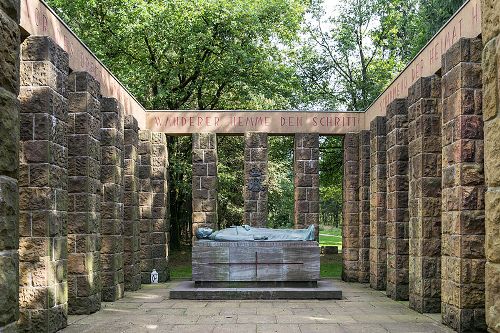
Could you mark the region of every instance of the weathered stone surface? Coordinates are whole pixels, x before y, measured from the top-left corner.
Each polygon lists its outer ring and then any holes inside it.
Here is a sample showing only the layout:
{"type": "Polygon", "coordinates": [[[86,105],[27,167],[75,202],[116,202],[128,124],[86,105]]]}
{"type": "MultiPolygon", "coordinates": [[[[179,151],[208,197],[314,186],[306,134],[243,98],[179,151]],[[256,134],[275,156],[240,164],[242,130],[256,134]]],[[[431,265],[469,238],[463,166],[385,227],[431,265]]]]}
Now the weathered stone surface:
{"type": "Polygon", "coordinates": [[[484,278],[485,255],[484,251],[485,235],[484,221],[485,195],[483,156],[484,148],[482,118],[482,107],[471,107],[466,96],[475,96],[470,100],[482,99],[481,82],[481,72],[477,70],[481,60],[475,55],[479,39],[461,40],[443,57],[456,66],[446,66],[441,82],[443,95],[442,132],[442,199],[441,286],[441,309],[443,323],[460,332],[485,330],[484,285],[484,278]],[[469,44],[471,51],[466,51],[469,44]]]}
{"type": "Polygon", "coordinates": [[[482,39],[485,44],[495,37],[500,34],[500,4],[495,0],[481,0],[482,24],[482,39]]]}
{"type": "Polygon", "coordinates": [[[441,147],[427,146],[424,141],[441,141],[440,129],[441,125],[440,118],[441,103],[440,94],[440,79],[436,76],[420,78],[409,90],[409,99],[414,103],[409,106],[409,162],[411,171],[409,175],[409,295],[410,307],[422,313],[440,312],[441,304],[440,293],[441,279],[440,261],[441,250],[441,219],[440,210],[435,208],[441,206],[441,147]]]}
{"type": "Polygon", "coordinates": [[[387,173],[387,214],[386,237],[387,263],[387,282],[386,291],[388,296],[395,300],[408,300],[409,288],[408,284],[409,272],[409,242],[408,192],[409,188],[408,135],[408,111],[406,99],[396,99],[387,106],[387,135],[386,139],[387,149],[386,161],[387,173]]]}
{"type": "MultiPolygon", "coordinates": [[[[316,239],[318,239],[319,227],[318,229],[319,217],[319,155],[314,152],[319,149],[319,134],[295,134],[294,141],[294,189],[295,203],[294,216],[295,228],[306,228],[313,223],[316,227],[316,239]]],[[[267,156],[263,155],[258,160],[267,159],[267,156]]]]}
{"type": "Polygon", "coordinates": [[[217,225],[217,140],[216,134],[202,133],[198,134],[193,134],[192,139],[192,208],[192,224],[193,240],[196,230],[200,227],[209,227],[215,229],[217,225]]]}
{"type": "Polygon", "coordinates": [[[67,236],[68,180],[67,176],[68,160],[67,132],[68,102],[65,96],[65,89],[68,72],[68,55],[48,37],[30,37],[23,42],[21,72],[22,82],[20,97],[20,105],[22,114],[20,130],[21,134],[20,169],[19,185],[20,193],[19,209],[20,233],[19,295],[20,309],[19,325],[22,330],[37,332],[54,332],[65,327],[67,322],[68,296],[67,267],[67,236]],[[42,78],[57,77],[58,85],[53,82],[42,78]],[[58,56],[49,58],[48,54],[58,56]]]}
{"type": "Polygon", "coordinates": [[[141,285],[140,252],[140,231],[139,208],[139,192],[138,165],[139,161],[138,148],[139,142],[137,121],[133,116],[129,115],[125,117],[124,142],[124,210],[123,230],[124,252],[123,258],[124,262],[124,275],[125,291],[132,291],[140,289],[141,285]]]}
{"type": "Polygon", "coordinates": [[[377,117],[370,123],[370,253],[370,286],[377,290],[386,290],[386,273],[387,269],[386,234],[387,212],[386,194],[387,192],[386,153],[387,149],[386,144],[386,117],[377,117]]]}
{"type": "MultiPolygon", "coordinates": [[[[249,132],[245,134],[245,150],[244,154],[245,158],[244,171],[245,182],[244,183],[244,223],[256,227],[263,227],[267,226],[268,210],[268,144],[267,142],[268,138],[267,133],[249,132]]],[[[295,186],[302,187],[312,186],[312,176],[302,174],[302,177],[297,177],[295,186]]]]}
{"type": "MultiPolygon", "coordinates": [[[[19,28],[17,22],[17,18],[9,17],[9,11],[7,12],[0,10],[0,39],[1,43],[0,50],[0,68],[2,69],[0,75],[0,87],[12,93],[12,94],[17,95],[19,91],[19,64],[20,36],[19,28]]],[[[9,9],[4,7],[10,7],[11,14],[17,15],[17,9],[13,9],[20,4],[9,6],[4,2],[0,2],[0,9],[9,9]]]]}
{"type": "MultiPolygon", "coordinates": [[[[124,143],[124,118],[122,106],[115,98],[105,98],[100,99],[101,111],[100,142],[101,146],[101,169],[108,168],[115,174],[111,177],[101,174],[101,223],[100,227],[101,249],[100,253],[101,277],[101,300],[109,302],[113,302],[123,297],[124,289],[123,253],[124,249],[123,227],[124,217],[124,196],[123,167],[124,161],[123,157],[124,143]],[[112,244],[114,246],[106,246],[112,244]]],[[[76,89],[87,90],[93,95],[99,96],[99,87],[90,77],[76,77],[74,82],[76,89]]]]}
{"type": "Polygon", "coordinates": [[[101,217],[101,198],[102,194],[101,181],[101,170],[100,166],[101,158],[100,132],[101,126],[100,96],[91,88],[86,88],[89,81],[95,86],[99,86],[98,82],[87,73],[79,72],[73,72],[69,77],[67,86],[69,107],[67,140],[69,153],[68,162],[71,167],[83,160],[97,167],[84,170],[70,167],[68,171],[68,195],[69,199],[68,212],[68,283],[69,289],[68,312],[72,314],[89,314],[100,310],[101,294],[100,237],[101,217]]]}
{"type": "Polygon", "coordinates": [[[359,165],[359,155],[360,139],[358,133],[347,133],[344,138],[344,181],[343,192],[343,222],[342,227],[343,231],[342,244],[342,279],[345,281],[358,281],[359,277],[359,250],[360,246],[359,241],[359,165]]]}

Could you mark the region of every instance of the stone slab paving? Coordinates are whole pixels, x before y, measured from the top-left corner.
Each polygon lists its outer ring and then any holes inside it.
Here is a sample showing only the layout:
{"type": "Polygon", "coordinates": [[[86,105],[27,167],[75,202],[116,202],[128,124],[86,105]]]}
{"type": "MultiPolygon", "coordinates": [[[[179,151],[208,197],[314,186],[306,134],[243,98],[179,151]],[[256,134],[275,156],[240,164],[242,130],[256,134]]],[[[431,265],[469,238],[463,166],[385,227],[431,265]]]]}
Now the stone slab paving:
{"type": "Polygon", "coordinates": [[[126,332],[156,332],[245,333],[307,333],[311,332],[346,333],[354,332],[359,333],[398,332],[408,333],[415,332],[454,332],[441,324],[439,314],[420,314],[408,308],[408,302],[391,301],[383,292],[370,289],[367,284],[350,283],[334,280],[335,285],[342,289],[344,297],[342,300],[258,301],[249,300],[237,301],[212,301],[178,300],[169,299],[169,290],[180,282],[172,282],[155,285],[144,285],[140,291],[126,293],[124,298],[113,303],[102,303],[102,310],[91,315],[69,316],[68,327],[60,332],[107,332],[111,333],[126,332]]]}

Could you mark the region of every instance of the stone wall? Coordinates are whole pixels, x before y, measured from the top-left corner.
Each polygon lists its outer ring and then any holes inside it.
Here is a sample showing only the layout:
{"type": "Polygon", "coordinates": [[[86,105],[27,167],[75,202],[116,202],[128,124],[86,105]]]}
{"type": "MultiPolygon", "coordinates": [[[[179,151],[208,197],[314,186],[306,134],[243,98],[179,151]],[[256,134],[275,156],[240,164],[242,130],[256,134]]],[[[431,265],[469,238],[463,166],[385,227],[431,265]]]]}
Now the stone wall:
{"type": "Polygon", "coordinates": [[[483,158],[484,144],[483,140],[481,57],[482,44],[479,39],[460,39],[442,58],[442,101],[443,105],[442,120],[442,258],[441,308],[443,323],[460,332],[485,330],[484,281],[485,258],[484,253],[485,234],[484,219],[484,177],[483,158]]]}
{"type": "Polygon", "coordinates": [[[387,217],[386,235],[387,257],[387,283],[386,290],[389,297],[396,300],[408,300],[408,240],[409,236],[408,213],[408,118],[407,102],[406,99],[396,99],[387,106],[387,217]]]}
{"type": "Polygon", "coordinates": [[[370,131],[366,130],[359,133],[359,217],[359,271],[358,282],[363,283],[368,283],[370,280],[370,202],[370,131]]]}
{"type": "Polygon", "coordinates": [[[140,231],[139,208],[139,170],[138,165],[139,161],[138,146],[139,146],[138,125],[137,121],[133,116],[129,115],[125,117],[124,142],[124,207],[123,233],[124,251],[123,257],[124,265],[124,286],[126,291],[134,291],[140,289],[141,285],[140,252],[140,231]]]}
{"type": "Polygon", "coordinates": [[[68,308],[70,314],[89,314],[99,310],[101,301],[100,262],[101,189],[101,157],[100,134],[101,123],[100,100],[100,85],[90,74],[83,72],[73,72],[68,78],[68,102],[69,106],[67,139],[68,145],[68,280],[69,295],[68,308]]]}
{"type": "Polygon", "coordinates": [[[371,288],[378,290],[386,290],[386,266],[387,262],[386,239],[387,208],[386,197],[387,190],[386,157],[386,117],[377,117],[370,123],[370,284],[371,288]]]}
{"type": "Polygon", "coordinates": [[[359,134],[355,133],[347,133],[344,138],[344,168],[343,191],[343,204],[342,243],[342,280],[347,281],[352,281],[357,282],[359,277],[359,191],[359,134]]]}
{"type": "Polygon", "coordinates": [[[295,228],[302,229],[314,224],[316,228],[316,233],[319,234],[318,222],[319,224],[319,134],[296,134],[294,138],[294,189],[295,205],[294,224],[295,228]]]}
{"type": "Polygon", "coordinates": [[[441,107],[441,91],[440,78],[436,76],[420,78],[409,90],[409,160],[410,164],[409,185],[409,293],[410,307],[422,313],[440,312],[441,264],[441,146],[441,125],[440,121],[441,107]]]}
{"type": "Polygon", "coordinates": [[[101,271],[102,301],[112,302],[123,297],[124,289],[123,253],[124,249],[123,227],[124,221],[124,175],[123,171],[124,161],[123,151],[124,147],[124,120],[122,107],[115,98],[101,98],[101,105],[101,176],[102,192],[100,237],[101,235],[101,250],[100,257],[101,271]]]}
{"type": "Polygon", "coordinates": [[[483,22],[482,27],[484,48],[482,56],[483,88],[483,113],[485,149],[484,153],[485,175],[487,189],[486,196],[486,218],[485,229],[486,239],[485,254],[486,258],[485,277],[485,302],[486,322],[489,329],[493,332],[500,332],[500,144],[500,132],[499,91],[500,87],[498,83],[500,79],[499,68],[500,46],[500,2],[492,0],[483,0],[483,22]]]}
{"type": "Polygon", "coordinates": [[[192,228],[193,238],[198,227],[209,227],[215,229],[217,228],[217,187],[218,183],[217,172],[217,139],[216,134],[204,133],[202,134],[193,134],[192,139],[192,224],[192,228]]]}
{"type": "Polygon", "coordinates": [[[68,306],[67,257],[68,185],[68,150],[67,139],[68,103],[66,87],[68,71],[68,55],[48,37],[28,37],[22,46],[20,105],[21,105],[20,124],[19,187],[19,244],[20,275],[19,282],[20,325],[22,330],[36,332],[54,332],[66,326],[68,306]]]}
{"type": "Polygon", "coordinates": [[[0,47],[0,98],[0,266],[2,270],[0,277],[0,289],[3,293],[0,297],[0,332],[14,332],[17,328],[16,322],[19,316],[18,304],[19,286],[19,259],[18,255],[19,239],[18,223],[19,215],[18,171],[19,159],[19,103],[17,99],[19,92],[19,78],[20,34],[18,25],[19,21],[19,0],[7,2],[0,2],[0,39],[2,43],[0,47]]]}
{"type": "Polygon", "coordinates": [[[267,223],[268,207],[268,133],[249,132],[245,133],[244,170],[244,224],[256,227],[266,227],[267,223]]]}

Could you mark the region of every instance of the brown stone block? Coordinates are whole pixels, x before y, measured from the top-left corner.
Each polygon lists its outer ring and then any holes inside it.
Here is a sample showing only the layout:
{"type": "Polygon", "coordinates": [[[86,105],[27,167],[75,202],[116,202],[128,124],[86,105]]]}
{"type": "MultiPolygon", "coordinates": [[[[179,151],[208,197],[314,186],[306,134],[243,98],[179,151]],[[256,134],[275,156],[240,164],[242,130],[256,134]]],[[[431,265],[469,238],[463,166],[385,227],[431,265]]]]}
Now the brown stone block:
{"type": "Polygon", "coordinates": [[[497,330],[500,328],[500,266],[498,263],[494,263],[488,262],[485,269],[485,297],[486,321],[490,329],[497,330]]]}
{"type": "Polygon", "coordinates": [[[442,69],[444,73],[448,72],[460,65],[464,63],[480,63],[481,59],[481,53],[483,48],[480,38],[460,38],[459,41],[452,45],[448,51],[442,56],[442,69]]]}

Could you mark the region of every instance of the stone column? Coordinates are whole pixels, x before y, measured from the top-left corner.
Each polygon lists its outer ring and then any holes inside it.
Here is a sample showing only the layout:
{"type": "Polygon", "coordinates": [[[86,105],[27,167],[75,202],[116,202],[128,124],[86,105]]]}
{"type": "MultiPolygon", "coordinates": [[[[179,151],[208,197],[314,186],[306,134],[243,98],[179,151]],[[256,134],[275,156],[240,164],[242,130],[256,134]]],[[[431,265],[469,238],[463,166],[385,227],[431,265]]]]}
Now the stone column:
{"type": "Polygon", "coordinates": [[[309,225],[314,224],[316,229],[316,239],[318,239],[319,209],[319,134],[295,134],[294,143],[294,180],[295,212],[294,216],[295,228],[303,229],[308,227],[309,225]]]}
{"type": "Polygon", "coordinates": [[[481,55],[482,45],[480,39],[461,39],[444,54],[442,60],[442,96],[443,100],[442,125],[442,261],[441,307],[443,323],[460,332],[471,331],[480,331],[486,329],[485,320],[485,288],[484,284],[485,256],[484,247],[485,243],[484,206],[485,195],[483,155],[484,147],[483,135],[481,55]]]}
{"type": "Polygon", "coordinates": [[[140,250],[140,231],[139,208],[139,170],[138,166],[139,160],[138,148],[139,144],[138,129],[138,124],[136,119],[130,114],[125,117],[124,142],[124,212],[123,230],[124,252],[123,256],[124,264],[124,282],[126,291],[134,291],[140,289],[141,285],[140,250]]]}
{"type": "Polygon", "coordinates": [[[119,102],[114,98],[101,98],[101,177],[102,191],[101,214],[101,254],[100,258],[101,268],[101,282],[102,288],[101,297],[103,301],[112,302],[123,297],[124,289],[123,254],[124,241],[123,236],[124,207],[123,170],[123,144],[124,126],[123,111],[119,102]]]}
{"type": "Polygon", "coordinates": [[[409,120],[409,160],[410,164],[409,185],[409,293],[410,307],[422,313],[433,313],[440,312],[441,264],[441,124],[440,120],[441,110],[441,91],[440,78],[435,76],[420,79],[410,87],[408,101],[410,105],[408,110],[409,120]]]}
{"type": "Polygon", "coordinates": [[[153,267],[158,273],[159,282],[166,282],[169,278],[169,273],[167,265],[168,261],[168,252],[167,233],[169,229],[168,210],[167,211],[168,203],[168,171],[168,156],[166,135],[163,133],[152,133],[152,172],[151,179],[153,195],[152,206],[152,215],[151,246],[151,251],[153,263],[153,267]]]}
{"type": "Polygon", "coordinates": [[[498,71],[499,67],[498,60],[500,56],[500,51],[498,50],[500,29],[500,2],[491,0],[483,0],[483,41],[485,45],[482,57],[483,87],[483,110],[485,151],[484,156],[486,187],[487,186],[485,211],[486,221],[485,229],[486,239],[485,254],[486,258],[485,277],[485,298],[486,320],[488,328],[491,332],[500,332],[500,144],[500,133],[499,90],[498,81],[500,77],[498,71]]]}
{"type": "Polygon", "coordinates": [[[99,310],[101,300],[100,267],[100,231],[101,215],[100,211],[101,193],[101,184],[100,180],[101,170],[100,130],[101,126],[100,103],[100,85],[90,74],[83,72],[74,72],[69,76],[68,89],[69,110],[67,139],[68,143],[68,199],[68,276],[69,296],[68,309],[70,314],[89,314],[99,310]]]}
{"type": "Polygon", "coordinates": [[[388,296],[395,300],[408,300],[409,256],[409,237],[408,194],[408,171],[409,167],[408,158],[408,112],[406,99],[396,99],[387,106],[387,220],[386,235],[387,257],[387,285],[386,290],[388,296]]]}
{"type": "Polygon", "coordinates": [[[0,279],[0,289],[3,295],[0,299],[0,332],[13,332],[17,330],[16,322],[19,317],[19,258],[18,254],[19,240],[18,224],[19,214],[18,170],[19,162],[19,105],[17,98],[19,91],[19,62],[20,52],[19,9],[19,1],[11,1],[10,4],[3,3],[0,7],[0,39],[3,43],[0,47],[0,92],[0,265],[2,272],[0,279]]]}
{"type": "Polygon", "coordinates": [[[244,171],[245,178],[244,193],[244,224],[250,225],[256,227],[266,227],[268,215],[268,189],[267,185],[268,179],[268,142],[267,133],[245,132],[244,171]]]}
{"type": "Polygon", "coordinates": [[[139,130],[139,195],[140,217],[140,250],[141,282],[144,284],[150,284],[150,275],[153,269],[152,244],[153,216],[152,217],[153,197],[153,190],[151,181],[152,169],[152,132],[149,130],[139,130]]]}
{"type": "MultiPolygon", "coordinates": [[[[20,325],[23,330],[35,332],[54,332],[65,327],[67,323],[68,291],[67,277],[67,258],[68,162],[67,132],[68,103],[66,89],[68,70],[68,55],[48,37],[30,37],[22,44],[21,83],[20,101],[21,107],[20,124],[21,142],[19,177],[20,210],[19,221],[20,245],[19,253],[20,267],[19,291],[20,311],[20,325]]],[[[14,263],[2,267],[8,270],[14,263]]]]}
{"type": "Polygon", "coordinates": [[[198,227],[208,227],[217,229],[217,139],[216,134],[206,133],[192,135],[192,224],[193,237],[195,237],[195,233],[198,227]]]}
{"type": "Polygon", "coordinates": [[[343,206],[343,219],[342,228],[343,232],[342,243],[342,280],[346,281],[357,282],[359,274],[359,180],[359,133],[347,133],[344,138],[344,149],[343,206]]]}
{"type": "Polygon", "coordinates": [[[370,280],[370,218],[370,131],[364,130],[359,133],[359,215],[359,271],[358,282],[363,283],[368,283],[370,280]]]}
{"type": "Polygon", "coordinates": [[[386,197],[387,188],[386,155],[386,117],[377,116],[370,124],[370,284],[371,288],[378,290],[386,290],[386,278],[387,262],[386,239],[387,208],[386,197]]]}

